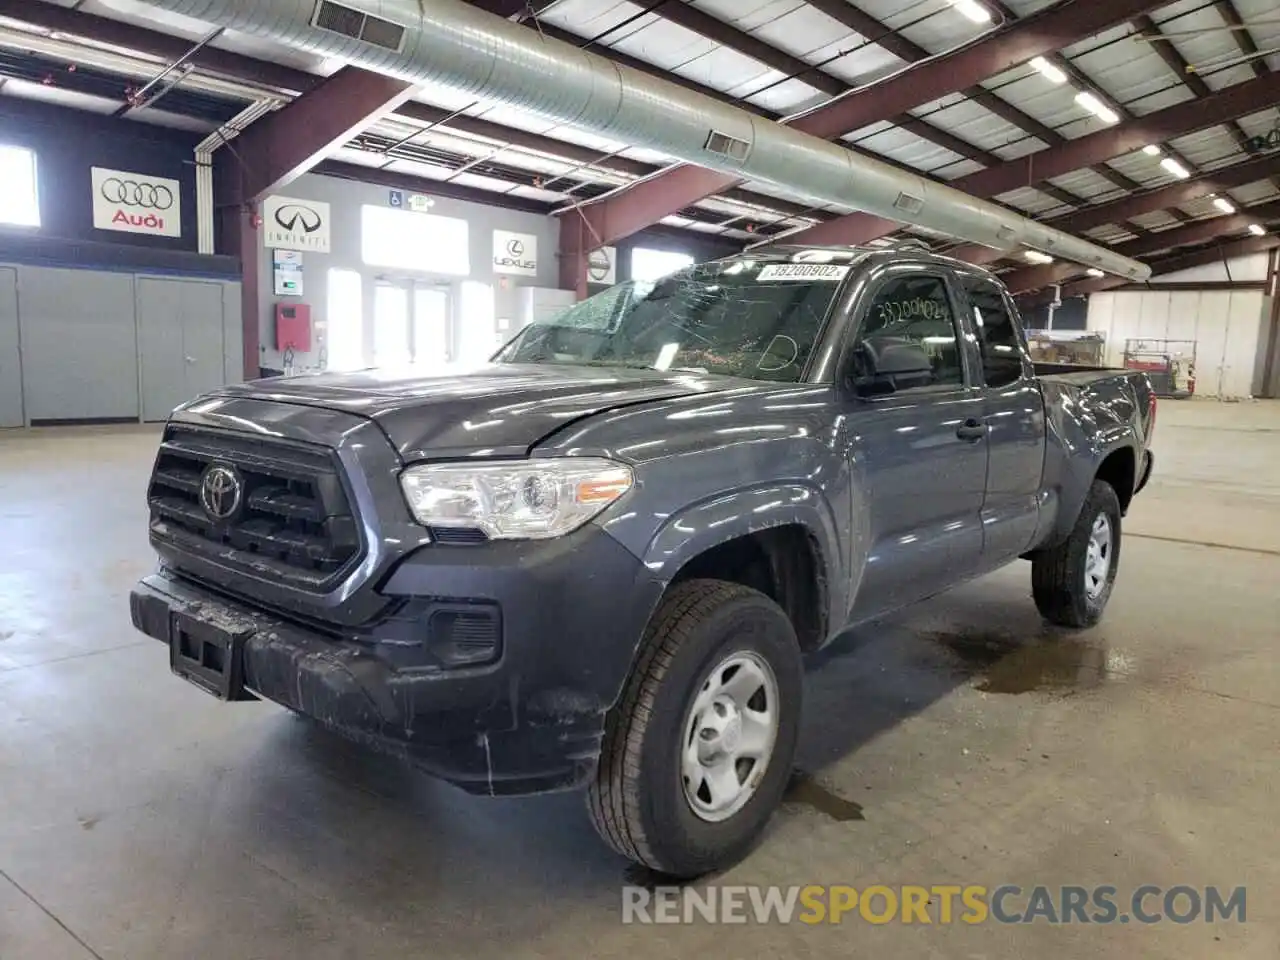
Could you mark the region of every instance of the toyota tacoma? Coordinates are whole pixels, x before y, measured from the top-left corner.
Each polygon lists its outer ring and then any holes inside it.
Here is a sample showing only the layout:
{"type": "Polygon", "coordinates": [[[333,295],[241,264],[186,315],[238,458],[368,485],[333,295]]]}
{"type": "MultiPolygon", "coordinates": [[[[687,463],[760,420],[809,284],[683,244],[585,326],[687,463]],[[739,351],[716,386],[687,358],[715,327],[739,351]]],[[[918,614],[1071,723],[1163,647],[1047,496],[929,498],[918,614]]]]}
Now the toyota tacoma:
{"type": "Polygon", "coordinates": [[[988,271],[917,249],[805,248],[776,246],[689,268],[655,282],[626,282],[520,331],[489,363],[462,371],[374,370],[268,379],[221,389],[181,406],[166,425],[148,490],[150,537],[161,563],[131,594],[132,623],[167,646],[172,672],[226,701],[267,698],[367,746],[392,753],[471,792],[497,796],[584,787],[591,819],[605,841],[625,856],[671,875],[693,876],[734,862],[758,840],[790,777],[801,714],[803,658],[845,630],[1018,560],[1029,560],[1033,599],[1048,622],[1076,629],[1096,624],[1109,600],[1120,561],[1122,516],[1151,473],[1156,401],[1143,373],[1035,367],[1010,295],[988,271]]]}

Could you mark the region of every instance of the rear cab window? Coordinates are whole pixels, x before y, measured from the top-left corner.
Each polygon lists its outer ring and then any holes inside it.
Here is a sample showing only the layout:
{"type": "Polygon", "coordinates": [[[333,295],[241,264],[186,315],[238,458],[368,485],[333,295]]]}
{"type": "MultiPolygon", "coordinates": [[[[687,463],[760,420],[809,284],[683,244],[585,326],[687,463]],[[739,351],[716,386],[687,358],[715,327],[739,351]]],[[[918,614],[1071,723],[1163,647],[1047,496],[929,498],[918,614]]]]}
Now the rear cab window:
{"type": "Polygon", "coordinates": [[[965,293],[980,351],[983,373],[986,385],[992,387],[1008,386],[1021,380],[1025,373],[1026,346],[1002,286],[995,280],[962,275],[958,279],[965,293]]]}

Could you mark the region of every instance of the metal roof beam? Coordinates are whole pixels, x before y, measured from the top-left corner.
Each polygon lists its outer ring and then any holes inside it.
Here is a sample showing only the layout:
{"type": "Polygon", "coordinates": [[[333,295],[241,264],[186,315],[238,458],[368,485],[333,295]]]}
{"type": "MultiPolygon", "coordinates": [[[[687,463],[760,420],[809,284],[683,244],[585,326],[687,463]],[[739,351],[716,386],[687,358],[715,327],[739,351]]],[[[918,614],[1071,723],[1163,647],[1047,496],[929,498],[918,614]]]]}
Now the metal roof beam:
{"type": "MultiPolygon", "coordinates": [[[[191,52],[192,40],[98,15],[37,0],[0,0],[0,15],[51,31],[89,39],[171,62],[191,52]]],[[[604,156],[598,150],[446,110],[410,100],[397,108],[394,116],[468,134],[582,164],[632,176],[646,176],[659,168],[623,157],[604,156]]],[[[295,94],[304,93],[325,81],[323,76],[207,45],[192,55],[187,62],[200,71],[295,94]]],[[[810,219],[824,219],[803,205],[739,190],[731,198],[790,216],[806,215],[810,219]]],[[[689,80],[689,85],[705,93],[712,90],[689,80]]],[[[555,30],[548,24],[539,28],[551,35],[555,30]]]]}
{"type": "Polygon", "coordinates": [[[237,139],[234,150],[219,153],[223,174],[219,179],[222,202],[230,204],[252,202],[282,188],[317,165],[367,127],[388,114],[411,97],[416,89],[415,85],[388,76],[352,67],[344,67],[308,92],[249,126],[237,139]]]}
{"type": "MultiPolygon", "coordinates": [[[[981,198],[990,198],[1117,157],[1142,149],[1147,144],[1173,139],[1232,119],[1267,109],[1280,99],[1280,74],[1269,75],[1229,87],[1201,99],[1185,102],[1068,142],[952,181],[950,185],[981,198]]],[[[858,212],[795,234],[796,243],[862,244],[897,231],[900,223],[858,212]]]]}
{"type": "Polygon", "coordinates": [[[1038,56],[1051,53],[1164,4],[1147,0],[1112,0],[1106,3],[1081,3],[1063,2],[1002,27],[981,40],[939,56],[878,83],[874,83],[808,113],[793,122],[799,130],[830,139],[888,119],[922,105],[966,89],[1038,56]]]}
{"type": "MultiPolygon", "coordinates": [[[[1280,247],[1280,236],[1270,235],[1260,237],[1252,236],[1222,244],[1214,244],[1203,249],[1183,252],[1149,262],[1153,272],[1153,278],[1197,267],[1221,263],[1226,260],[1263,252],[1280,247]]],[[[1061,294],[1064,298],[1082,296],[1130,284],[1128,279],[1116,277],[1080,280],[1061,287],[1061,294]]],[[[1019,303],[1024,308],[1045,302],[1050,298],[1048,293],[1040,296],[1020,299],[1019,303]]],[[[1187,283],[1187,289],[1192,292],[1197,288],[1195,284],[1187,283]]]]}
{"type": "MultiPolygon", "coordinates": [[[[1280,220],[1280,201],[1242,209],[1236,214],[1195,221],[1181,226],[1157,232],[1115,246],[1116,251],[1132,257],[1143,257],[1180,247],[1199,245],[1217,239],[1247,232],[1251,224],[1280,220]]],[[[1078,265],[1057,263],[1012,271],[1001,276],[1009,288],[1015,294],[1034,291],[1080,274],[1082,270],[1078,265]]]]}
{"type": "MultiPolygon", "coordinates": [[[[194,40],[168,34],[75,9],[36,0],[0,0],[0,15],[35,26],[138,52],[172,62],[190,52],[194,40]]],[[[295,93],[306,92],[324,79],[303,71],[206,45],[194,53],[187,62],[202,71],[295,93]]]]}
{"type": "MultiPolygon", "coordinates": [[[[848,94],[854,89],[844,81],[803,60],[786,53],[750,34],[685,3],[664,3],[653,9],[655,15],[753,59],[788,77],[798,79],[832,98],[848,94]]],[[[889,118],[889,122],[962,157],[988,166],[1000,162],[999,157],[974,145],[951,133],[904,112],[889,118]]],[[[909,61],[919,60],[928,57],[927,51],[901,38],[914,52],[909,61]]],[[[651,66],[648,71],[666,79],[672,78],[669,72],[655,69],[651,66]]],[[[749,103],[720,95],[737,105],[751,107],[749,103]]],[[[607,47],[598,50],[602,55],[613,58],[613,51],[607,47]]],[[[844,0],[839,0],[839,4],[853,10],[844,0]]],[[[883,34],[889,32],[881,26],[876,33],[883,34]]]]}
{"type": "MultiPolygon", "coordinates": [[[[1050,53],[1162,4],[1148,0],[1113,0],[1107,3],[1062,3],[1014,22],[981,41],[926,61],[890,78],[850,92],[786,122],[803,132],[830,139],[880,121],[900,122],[903,117],[921,124],[906,111],[957,91],[977,87],[981,81],[1045,53],[1050,53]]],[[[595,202],[580,211],[590,221],[592,242],[608,244],[695,202],[740,182],[732,177],[682,165],[595,202]]],[[[837,19],[856,30],[876,31],[854,11],[837,19]]],[[[924,50],[899,37],[887,49],[899,56],[924,50]]],[[[709,18],[722,38],[727,26],[699,11],[694,18],[678,13],[686,25],[709,18]]],[[[1081,200],[1049,184],[1044,189],[1062,202],[1078,205],[1081,200]]],[[[672,10],[692,9],[683,4],[667,4],[656,12],[670,19],[672,10]]],[[[992,169],[1005,165],[994,159],[992,169]]],[[[895,223],[880,236],[898,227],[895,223]]],[[[780,61],[772,68],[782,70],[780,61]]]]}
{"type": "MultiPolygon", "coordinates": [[[[1145,15],[1134,20],[1134,24],[1143,34],[1158,39],[1150,45],[1182,85],[1189,89],[1198,99],[1210,96],[1213,91],[1195,72],[1171,41],[1165,40],[1159,26],[1149,16],[1145,15]]],[[[1247,152],[1248,137],[1238,121],[1232,121],[1229,125],[1231,135],[1240,149],[1247,152]]]]}
{"type": "Polygon", "coordinates": [[[1078,233],[1103,225],[1117,223],[1139,216],[1172,207],[1182,206],[1195,200],[1266,179],[1280,174],[1280,153],[1258,156],[1153,190],[1075,211],[1049,220],[1048,224],[1067,232],[1078,233]]]}
{"type": "MultiPolygon", "coordinates": [[[[1047,220],[1047,224],[1063,231],[1077,234],[1106,224],[1120,224],[1137,216],[1185,205],[1196,200],[1280,175],[1280,153],[1256,157],[1160,188],[1121,198],[1110,202],[1094,205],[1047,220]]],[[[972,244],[966,244],[949,251],[949,255],[976,264],[988,264],[1005,257],[1007,252],[972,244]]]]}

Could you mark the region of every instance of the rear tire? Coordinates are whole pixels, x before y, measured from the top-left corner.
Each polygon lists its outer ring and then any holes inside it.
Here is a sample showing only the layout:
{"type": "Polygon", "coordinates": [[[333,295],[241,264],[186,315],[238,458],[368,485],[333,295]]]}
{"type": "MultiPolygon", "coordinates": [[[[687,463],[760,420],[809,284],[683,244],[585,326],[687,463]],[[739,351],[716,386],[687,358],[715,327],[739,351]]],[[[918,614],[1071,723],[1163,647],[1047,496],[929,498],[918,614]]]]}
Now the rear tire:
{"type": "Polygon", "coordinates": [[[1037,552],[1032,558],[1032,583],[1034,600],[1042,616],[1053,624],[1074,628],[1084,628],[1096,625],[1101,618],[1112,591],[1120,560],[1121,534],[1121,515],[1119,501],[1114,489],[1107,482],[1094,481],[1069,538],[1055,547],[1037,552]]]}
{"type": "Polygon", "coordinates": [[[714,580],[691,580],[672,586],[648,625],[635,666],[618,704],[609,715],[596,778],[588,790],[587,807],[597,832],[615,851],[658,872],[689,879],[730,865],[745,856],[760,838],[789,781],[798,733],[802,692],[802,664],[796,635],[784,611],[767,596],[742,585],[714,580]]]}

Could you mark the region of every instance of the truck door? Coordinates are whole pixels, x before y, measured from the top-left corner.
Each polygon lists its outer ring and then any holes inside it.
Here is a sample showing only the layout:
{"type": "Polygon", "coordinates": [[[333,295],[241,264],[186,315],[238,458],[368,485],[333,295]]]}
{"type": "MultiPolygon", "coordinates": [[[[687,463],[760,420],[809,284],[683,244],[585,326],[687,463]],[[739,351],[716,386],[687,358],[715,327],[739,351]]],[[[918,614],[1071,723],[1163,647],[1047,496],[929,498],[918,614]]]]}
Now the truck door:
{"type": "Polygon", "coordinates": [[[984,422],[988,429],[989,470],[982,512],[984,539],[984,566],[996,567],[1028,550],[1037,532],[1045,450],[1045,422],[1044,401],[1015,311],[1003,287],[989,278],[961,274],[960,279],[980,354],[984,422]]]}
{"type": "Polygon", "coordinates": [[[975,388],[955,297],[944,270],[929,264],[894,264],[874,275],[854,308],[853,336],[845,354],[842,394],[849,397],[845,427],[854,488],[855,528],[864,532],[864,544],[854,544],[854,553],[865,555],[865,565],[855,568],[853,619],[862,620],[932,594],[973,574],[981,567],[983,537],[980,516],[986,486],[987,454],[982,391],[975,388]]]}

